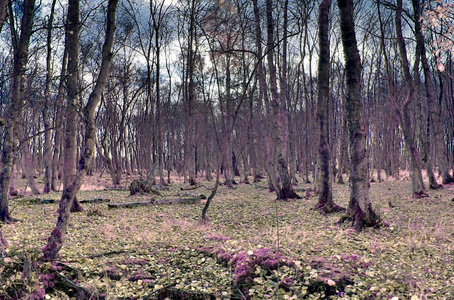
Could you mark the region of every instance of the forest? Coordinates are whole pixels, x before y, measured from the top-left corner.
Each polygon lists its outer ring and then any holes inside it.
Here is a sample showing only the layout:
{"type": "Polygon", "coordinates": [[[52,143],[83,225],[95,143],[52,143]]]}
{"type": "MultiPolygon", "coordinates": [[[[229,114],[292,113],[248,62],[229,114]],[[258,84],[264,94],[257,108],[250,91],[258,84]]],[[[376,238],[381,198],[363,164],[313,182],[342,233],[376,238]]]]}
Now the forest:
{"type": "Polygon", "coordinates": [[[454,299],[454,24],[454,2],[445,0],[0,0],[0,299],[454,299]]]}

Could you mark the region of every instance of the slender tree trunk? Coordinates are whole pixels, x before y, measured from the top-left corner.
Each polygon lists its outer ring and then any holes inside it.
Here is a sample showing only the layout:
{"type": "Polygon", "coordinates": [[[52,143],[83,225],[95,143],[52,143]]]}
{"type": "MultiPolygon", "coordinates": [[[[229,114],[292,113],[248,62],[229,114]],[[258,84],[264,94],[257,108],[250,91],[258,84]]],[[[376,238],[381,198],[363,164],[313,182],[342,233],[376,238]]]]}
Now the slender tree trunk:
{"type": "Polygon", "coordinates": [[[165,1],[161,2],[159,11],[154,11],[154,6],[150,1],[150,5],[152,10],[153,24],[155,32],[155,36],[156,66],[156,123],[157,145],[157,159],[159,182],[160,185],[166,185],[163,172],[164,166],[164,149],[163,144],[162,121],[162,105],[160,83],[160,55],[161,47],[160,42],[161,34],[161,30],[162,4],[163,6],[165,1]]]}
{"type": "Polygon", "coordinates": [[[404,76],[405,83],[407,88],[407,94],[406,99],[402,105],[402,109],[397,111],[398,116],[401,121],[403,129],[405,143],[410,155],[412,188],[413,196],[418,198],[420,197],[427,196],[422,179],[420,163],[420,156],[415,142],[415,138],[412,129],[410,108],[410,104],[414,99],[414,86],[410,71],[407,55],[406,47],[402,31],[402,0],[397,0],[396,15],[396,30],[397,40],[404,76]]]}
{"type": "Polygon", "coordinates": [[[373,209],[369,197],[368,160],[366,154],[366,126],[364,117],[362,112],[361,95],[361,63],[355,33],[353,15],[353,0],[338,0],[338,4],[340,16],[340,25],[342,41],[344,52],[347,88],[346,99],[346,104],[351,154],[350,189],[350,197],[349,206],[347,212],[348,218],[352,219],[353,224],[358,231],[365,227],[377,227],[380,223],[380,219],[373,209]]]}
{"type": "MultiPolygon", "coordinates": [[[[47,261],[55,258],[62,247],[67,226],[69,222],[71,205],[82,184],[85,177],[87,168],[90,166],[92,159],[95,146],[96,135],[95,116],[95,111],[98,105],[110,71],[110,67],[113,55],[112,51],[115,29],[115,18],[118,0],[109,0],[107,12],[107,22],[106,35],[102,50],[102,60],[100,69],[95,86],[83,111],[85,129],[84,146],[84,150],[80,159],[76,175],[70,186],[64,190],[61,198],[58,212],[59,216],[56,225],[52,231],[47,244],[43,249],[43,255],[42,259],[47,261]]],[[[78,15],[79,7],[79,0],[70,0],[70,5],[69,10],[75,9],[74,13],[78,15]]],[[[76,20],[68,17],[68,21],[76,20]]],[[[71,27],[72,26],[68,26],[68,31],[71,27]]],[[[76,23],[71,25],[79,25],[76,23]]]]}
{"type": "Polygon", "coordinates": [[[231,95],[231,76],[230,67],[231,69],[230,60],[230,56],[228,53],[225,58],[226,65],[225,86],[226,91],[225,98],[226,113],[225,116],[225,128],[224,130],[227,137],[225,150],[224,157],[224,175],[226,180],[225,184],[230,188],[232,188],[234,183],[234,178],[235,172],[233,163],[232,159],[233,147],[233,142],[232,135],[226,133],[230,128],[233,121],[233,105],[231,95]]]}
{"type": "Polygon", "coordinates": [[[63,58],[59,85],[55,103],[55,124],[54,147],[54,151],[52,156],[51,189],[54,191],[58,191],[57,181],[60,177],[59,174],[60,170],[61,152],[61,143],[62,139],[61,139],[63,128],[63,112],[64,104],[63,106],[64,98],[64,83],[66,71],[67,63],[67,52],[65,48],[63,58]]]}
{"type": "Polygon", "coordinates": [[[184,151],[184,157],[185,179],[188,173],[188,181],[190,185],[196,185],[195,163],[194,160],[195,149],[194,122],[193,118],[194,114],[194,110],[195,82],[194,83],[195,55],[194,47],[195,41],[195,0],[191,0],[190,22],[188,36],[187,63],[186,70],[184,94],[185,120],[184,151]]]}
{"type": "MultiPolygon", "coordinates": [[[[10,101],[11,101],[6,113],[6,124],[4,132],[2,159],[2,167],[0,175],[0,221],[8,223],[13,221],[9,213],[9,201],[8,196],[13,165],[14,160],[17,153],[16,137],[14,134],[16,130],[20,130],[19,118],[21,117],[23,106],[22,86],[28,60],[28,51],[30,38],[32,34],[32,30],[34,18],[35,0],[24,0],[24,9],[21,21],[20,36],[18,40],[15,35],[15,31],[12,27],[13,47],[14,51],[13,70],[13,74],[11,80],[10,101]]],[[[13,25],[13,16],[11,15],[11,19],[13,25]]],[[[12,9],[10,5],[10,13],[12,13],[12,9]]]]}
{"type": "MultiPolygon", "coordinates": [[[[415,30],[417,41],[419,47],[424,76],[424,79],[428,111],[427,130],[427,138],[429,143],[432,135],[435,143],[434,148],[437,154],[439,168],[442,175],[442,183],[447,184],[454,182],[454,178],[450,174],[447,160],[448,156],[444,142],[443,125],[440,117],[437,113],[437,107],[435,101],[435,94],[433,90],[433,85],[432,78],[425,48],[425,39],[420,24],[421,12],[419,0],[412,0],[415,13],[415,30]]],[[[430,156],[432,147],[427,142],[427,160],[433,160],[430,156]]],[[[431,188],[436,188],[441,187],[435,182],[430,185],[431,188]]]]}
{"type": "Polygon", "coordinates": [[[258,6],[257,0],[253,0],[253,7],[255,23],[255,30],[256,44],[258,56],[257,75],[259,83],[258,115],[260,124],[264,124],[265,130],[259,128],[263,134],[258,135],[263,138],[264,147],[265,166],[270,182],[269,180],[270,191],[275,191],[277,186],[276,169],[274,163],[274,153],[271,148],[272,140],[271,142],[270,127],[270,117],[271,113],[269,109],[269,100],[267,91],[266,78],[263,62],[262,36],[259,7],[258,6]],[[263,101],[265,108],[267,119],[263,118],[262,105],[263,101]]]}
{"type": "Polygon", "coordinates": [[[46,80],[45,84],[44,97],[45,101],[42,113],[43,119],[44,131],[45,129],[44,138],[44,187],[43,192],[48,194],[51,190],[52,164],[52,152],[51,139],[50,122],[51,117],[49,113],[49,106],[51,102],[50,92],[51,80],[51,70],[52,48],[52,30],[56,0],[53,0],[52,3],[48,21],[47,24],[47,40],[46,49],[47,53],[46,60],[46,80]]]}
{"type": "MultiPolygon", "coordinates": [[[[17,189],[16,186],[16,180],[17,170],[16,172],[17,167],[13,161],[13,167],[12,167],[10,184],[9,189],[9,196],[16,196],[19,194],[17,189]]],[[[17,159],[18,158],[14,159],[17,160],[17,159]]]]}
{"type": "Polygon", "coordinates": [[[343,209],[334,203],[332,195],[332,184],[330,168],[330,151],[328,138],[329,136],[329,114],[328,110],[330,97],[329,92],[330,49],[329,38],[329,12],[332,0],[323,0],[320,5],[318,22],[319,28],[319,46],[318,81],[318,92],[317,115],[317,119],[319,127],[319,142],[318,157],[320,177],[318,184],[319,199],[315,208],[319,210],[324,214],[339,211],[343,209]]]}
{"type": "Polygon", "coordinates": [[[267,0],[266,3],[267,29],[267,59],[270,78],[270,86],[272,101],[271,100],[273,115],[273,129],[271,133],[273,135],[275,152],[275,160],[276,168],[271,170],[271,172],[277,172],[280,179],[275,186],[277,198],[285,200],[291,198],[300,198],[293,189],[290,175],[288,169],[287,159],[284,152],[284,142],[282,134],[283,130],[282,119],[282,104],[279,96],[277,84],[276,71],[273,54],[274,52],[274,22],[272,13],[273,7],[273,0],[267,0]]]}
{"type": "Polygon", "coordinates": [[[34,177],[34,172],[35,172],[33,164],[32,157],[30,150],[30,149],[27,138],[25,134],[25,128],[22,128],[22,133],[21,140],[22,138],[21,152],[24,165],[24,167],[23,171],[24,171],[27,182],[28,187],[30,188],[33,195],[37,195],[40,194],[39,190],[37,189],[36,184],[34,177]]]}

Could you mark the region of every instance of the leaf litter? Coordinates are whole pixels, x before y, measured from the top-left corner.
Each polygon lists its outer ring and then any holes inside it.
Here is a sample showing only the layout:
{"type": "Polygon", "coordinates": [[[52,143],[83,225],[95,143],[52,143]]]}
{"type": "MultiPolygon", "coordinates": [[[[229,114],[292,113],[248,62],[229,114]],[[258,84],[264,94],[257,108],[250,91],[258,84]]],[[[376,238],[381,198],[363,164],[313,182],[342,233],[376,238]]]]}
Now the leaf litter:
{"type": "MultiPolygon", "coordinates": [[[[454,227],[454,208],[451,185],[442,190],[429,191],[430,198],[416,199],[409,198],[410,182],[389,180],[382,183],[372,183],[370,193],[374,208],[390,226],[379,229],[370,229],[357,233],[347,225],[335,226],[340,214],[323,216],[313,209],[317,201],[317,197],[285,202],[275,202],[273,194],[252,185],[239,185],[233,190],[222,185],[209,210],[210,222],[202,225],[200,218],[203,203],[156,205],[110,210],[105,203],[86,203],[84,212],[72,214],[64,246],[53,265],[36,263],[39,253],[55,223],[58,203],[41,204],[29,197],[10,201],[19,223],[3,225],[2,229],[10,244],[7,255],[0,262],[0,298],[28,295],[50,299],[64,299],[78,296],[56,281],[60,275],[102,299],[155,299],[167,289],[222,298],[337,299],[376,299],[397,297],[398,299],[443,298],[454,298],[454,227]],[[30,261],[29,271],[25,270],[25,261],[30,261]],[[52,268],[63,268],[57,273],[51,273],[52,268]],[[66,268],[54,267],[58,262],[66,268]]],[[[79,199],[110,199],[117,204],[149,199],[147,195],[130,197],[125,190],[90,190],[79,192],[79,199]]],[[[333,195],[336,202],[345,207],[348,203],[348,185],[334,185],[333,195]]],[[[162,191],[163,196],[179,195],[181,185],[173,184],[168,191],[162,191]]],[[[59,200],[59,193],[50,193],[46,198],[59,200]]],[[[205,182],[203,192],[214,183],[205,182]]],[[[302,184],[299,189],[310,187],[302,184]]]]}

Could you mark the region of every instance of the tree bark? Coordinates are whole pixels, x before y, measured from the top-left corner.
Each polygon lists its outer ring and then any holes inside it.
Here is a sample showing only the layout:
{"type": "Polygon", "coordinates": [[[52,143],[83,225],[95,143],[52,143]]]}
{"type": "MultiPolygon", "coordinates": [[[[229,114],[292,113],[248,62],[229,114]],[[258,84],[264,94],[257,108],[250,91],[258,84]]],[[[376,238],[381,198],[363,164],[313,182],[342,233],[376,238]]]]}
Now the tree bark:
{"type": "Polygon", "coordinates": [[[271,128],[269,117],[271,114],[269,107],[269,99],[267,89],[265,70],[265,67],[263,63],[262,36],[259,7],[258,6],[257,0],[253,0],[253,7],[255,23],[255,30],[256,44],[258,56],[257,71],[256,70],[259,83],[259,92],[257,108],[259,123],[264,124],[265,130],[261,129],[259,136],[264,139],[262,141],[265,145],[264,155],[265,159],[265,166],[270,182],[269,180],[270,191],[275,191],[277,186],[276,169],[274,163],[274,153],[271,148],[272,142],[272,138],[270,134],[271,128]],[[267,119],[263,116],[262,107],[264,101],[264,106],[267,119]]]}
{"type": "MultiPolygon", "coordinates": [[[[77,148],[77,143],[78,125],[77,127],[78,114],[77,110],[78,104],[78,97],[79,93],[78,89],[79,67],[79,34],[80,30],[79,17],[79,0],[74,0],[69,2],[68,17],[66,35],[66,50],[68,54],[68,64],[67,69],[68,73],[66,77],[67,94],[66,117],[63,154],[63,190],[67,190],[75,178],[76,172],[77,148]]],[[[75,212],[84,210],[76,198],[70,202],[71,207],[71,211],[75,212]]]]}
{"type": "Polygon", "coordinates": [[[341,211],[343,209],[334,203],[332,195],[332,184],[330,168],[330,151],[328,137],[329,139],[329,114],[328,110],[330,98],[329,91],[330,49],[329,36],[329,12],[332,0],[323,0],[320,5],[318,22],[319,30],[319,46],[318,81],[317,119],[319,127],[319,147],[318,151],[319,173],[318,189],[319,193],[319,197],[318,202],[315,207],[323,213],[329,213],[341,211]]]}
{"type": "MultiPolygon", "coordinates": [[[[18,40],[13,27],[12,29],[13,49],[14,53],[13,66],[13,74],[11,80],[10,103],[5,116],[6,121],[3,144],[2,161],[2,167],[0,175],[0,221],[8,223],[13,221],[9,213],[8,205],[9,201],[8,196],[14,159],[17,154],[17,146],[15,133],[19,128],[19,118],[21,117],[23,108],[23,97],[22,92],[28,58],[28,51],[30,39],[32,32],[34,17],[35,0],[25,0],[23,4],[24,11],[22,16],[20,28],[20,36],[18,40]]],[[[13,16],[11,15],[11,19],[13,24],[13,16]]],[[[12,9],[10,5],[10,13],[12,9]]]]}
{"type": "Polygon", "coordinates": [[[4,22],[5,24],[7,13],[7,6],[9,2],[9,0],[0,0],[0,32],[1,32],[4,22]]]}
{"type": "MultiPolygon", "coordinates": [[[[43,249],[43,260],[51,260],[55,258],[63,245],[64,237],[69,220],[71,204],[80,188],[86,175],[86,171],[92,160],[95,144],[96,135],[95,116],[95,110],[98,105],[110,71],[111,62],[113,57],[112,48],[115,30],[115,18],[118,2],[118,0],[109,0],[107,12],[107,22],[106,35],[102,50],[102,60],[100,69],[94,89],[91,93],[83,112],[85,130],[84,145],[84,150],[80,159],[76,175],[70,186],[63,191],[58,212],[59,214],[56,226],[52,231],[47,244],[43,249]]],[[[70,0],[70,10],[75,9],[74,13],[78,14],[79,8],[79,0],[70,0]]]]}
{"type": "Polygon", "coordinates": [[[160,83],[160,55],[161,47],[160,40],[162,35],[161,30],[162,22],[164,17],[163,10],[164,4],[164,0],[160,3],[150,4],[152,11],[153,24],[155,35],[156,66],[156,123],[157,145],[157,162],[158,168],[157,168],[159,179],[159,185],[166,185],[163,172],[164,166],[164,148],[163,144],[162,121],[162,105],[160,83]]]}
{"type": "Polygon", "coordinates": [[[21,150],[22,158],[24,166],[23,167],[24,174],[26,178],[28,187],[30,188],[33,195],[37,195],[40,194],[39,190],[37,189],[35,180],[34,175],[34,169],[31,152],[30,153],[29,141],[25,133],[26,129],[25,128],[21,128],[22,135],[21,136],[22,141],[20,146],[21,150]]]}
{"type": "Polygon", "coordinates": [[[194,79],[196,52],[194,49],[195,42],[195,12],[196,14],[195,0],[191,0],[190,15],[190,25],[189,23],[187,58],[186,73],[184,93],[185,123],[184,148],[185,179],[187,173],[189,177],[188,181],[190,185],[196,185],[195,158],[195,148],[194,123],[193,117],[194,115],[194,108],[195,84],[194,79]]]}
{"type": "Polygon", "coordinates": [[[366,129],[364,117],[362,113],[361,94],[361,63],[355,33],[353,15],[353,0],[338,0],[338,4],[340,16],[340,23],[341,35],[344,52],[347,85],[346,104],[351,154],[350,189],[350,198],[347,216],[351,219],[356,230],[360,230],[364,227],[377,227],[380,223],[380,219],[373,209],[369,197],[368,162],[366,154],[366,129]]]}
{"type": "Polygon", "coordinates": [[[66,73],[67,63],[67,48],[64,51],[60,76],[60,80],[57,94],[55,104],[55,112],[56,110],[55,121],[54,150],[52,157],[51,184],[51,189],[58,192],[57,181],[60,177],[60,173],[61,151],[62,146],[61,144],[63,127],[62,129],[63,121],[64,83],[66,73]]]}
{"type": "MultiPolygon", "coordinates": [[[[438,115],[435,100],[435,94],[433,88],[432,76],[426,53],[425,44],[425,39],[420,24],[421,12],[419,0],[412,0],[415,14],[415,30],[417,43],[420,47],[416,47],[420,50],[419,56],[420,55],[423,69],[426,97],[428,110],[427,131],[426,153],[428,162],[432,160],[431,155],[430,139],[433,133],[434,140],[435,143],[434,148],[438,158],[438,164],[442,177],[442,184],[448,184],[454,182],[454,178],[450,175],[450,171],[448,165],[448,157],[444,141],[443,126],[440,115],[438,115]]],[[[436,188],[440,186],[436,182],[431,184],[431,188],[436,188]]]]}
{"type": "Polygon", "coordinates": [[[396,20],[395,18],[397,40],[405,82],[407,89],[407,93],[406,100],[403,102],[401,110],[397,109],[398,116],[402,124],[404,136],[404,140],[410,156],[412,188],[413,196],[419,198],[417,197],[427,196],[422,178],[420,163],[420,156],[415,142],[415,138],[412,129],[410,109],[410,104],[414,99],[414,86],[412,77],[410,71],[406,48],[404,38],[402,32],[402,0],[397,0],[396,15],[396,20]]]}
{"type": "Polygon", "coordinates": [[[273,135],[275,152],[275,168],[270,170],[273,172],[277,172],[279,179],[274,187],[276,191],[278,200],[279,199],[285,200],[291,198],[299,198],[292,186],[291,179],[288,169],[287,159],[284,152],[284,142],[282,134],[283,133],[281,100],[279,96],[277,84],[276,68],[274,62],[273,51],[275,47],[274,42],[274,22],[272,13],[273,7],[273,0],[267,0],[266,3],[267,31],[267,55],[268,69],[270,77],[270,86],[272,101],[271,100],[273,115],[273,129],[271,133],[273,135]]]}
{"type": "Polygon", "coordinates": [[[52,46],[52,30],[56,0],[53,0],[52,3],[47,24],[47,38],[46,49],[47,53],[46,58],[46,80],[45,84],[44,97],[45,101],[42,113],[43,119],[44,131],[44,187],[43,192],[48,193],[52,190],[52,152],[51,139],[50,122],[51,117],[49,113],[49,106],[51,102],[50,92],[51,82],[51,74],[52,46]]]}

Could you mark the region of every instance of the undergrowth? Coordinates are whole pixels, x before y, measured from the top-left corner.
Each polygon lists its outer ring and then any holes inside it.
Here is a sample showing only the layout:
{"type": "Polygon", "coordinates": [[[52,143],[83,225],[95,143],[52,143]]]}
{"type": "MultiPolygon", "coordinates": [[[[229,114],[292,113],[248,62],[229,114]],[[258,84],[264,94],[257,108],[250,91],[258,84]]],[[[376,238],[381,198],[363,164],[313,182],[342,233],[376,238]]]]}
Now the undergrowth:
{"type": "MultiPolygon", "coordinates": [[[[0,259],[0,299],[67,299],[71,298],[114,299],[154,299],[179,293],[195,299],[305,299],[454,299],[454,229],[452,225],[454,218],[453,186],[445,186],[443,190],[429,191],[429,198],[411,199],[409,181],[387,182],[371,184],[371,198],[374,208],[389,226],[356,233],[348,224],[334,225],[342,213],[323,216],[314,207],[317,202],[316,197],[285,202],[274,202],[275,195],[262,188],[265,183],[237,186],[233,189],[222,186],[209,209],[210,222],[202,224],[200,220],[203,203],[191,204],[152,205],[133,208],[108,209],[106,203],[84,203],[85,212],[73,214],[62,251],[55,262],[40,263],[40,251],[55,223],[58,204],[54,201],[37,201],[35,197],[11,200],[13,215],[21,222],[3,225],[2,230],[10,245],[5,256],[0,259]]],[[[129,197],[126,190],[80,192],[79,200],[109,198],[113,202],[132,202],[148,199],[146,195],[129,197]]],[[[348,203],[348,186],[334,184],[335,202],[345,207],[348,203]]],[[[173,184],[162,196],[179,196],[181,184],[173,184]]],[[[58,193],[38,197],[59,200],[58,193]]],[[[205,183],[200,188],[204,194],[213,183],[205,183]]],[[[310,187],[303,184],[300,189],[310,187]]]]}

